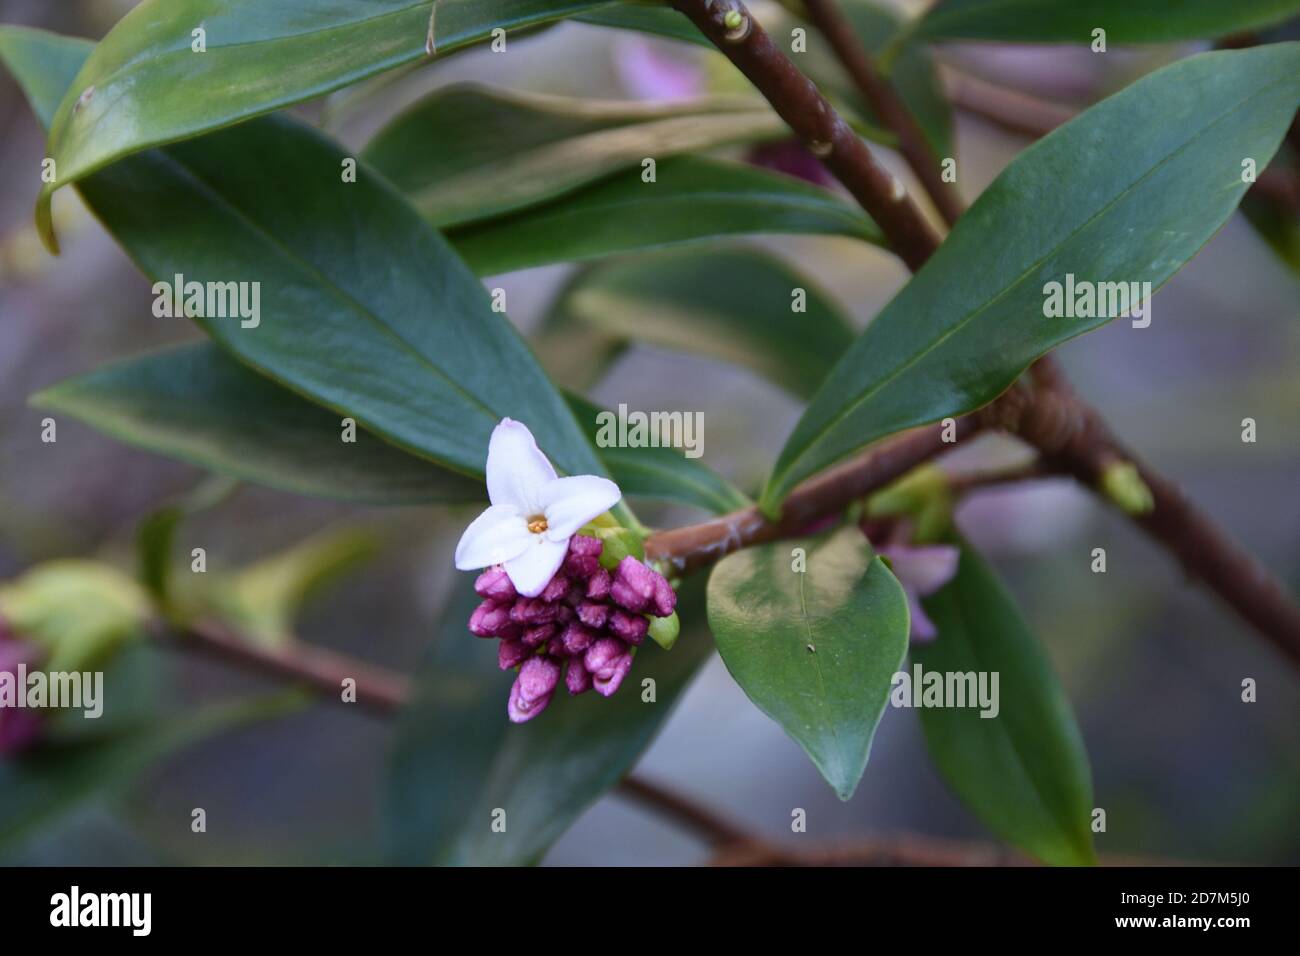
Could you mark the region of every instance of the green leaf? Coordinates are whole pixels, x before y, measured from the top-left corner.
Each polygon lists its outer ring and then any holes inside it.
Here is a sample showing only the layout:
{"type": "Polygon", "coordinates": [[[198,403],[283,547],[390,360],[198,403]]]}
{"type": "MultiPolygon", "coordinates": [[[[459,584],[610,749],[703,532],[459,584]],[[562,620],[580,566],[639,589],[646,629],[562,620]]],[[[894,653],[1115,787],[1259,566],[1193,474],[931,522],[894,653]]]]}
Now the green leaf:
{"type": "Polygon", "coordinates": [[[583,321],[607,336],[705,355],[746,367],[802,398],[809,397],[851,345],[855,334],[835,303],[804,276],[773,256],[749,248],[706,250],[680,250],[603,263],[589,270],[568,287],[553,308],[583,321]],[[796,301],[795,290],[803,290],[803,303],[796,301]]]}
{"type": "Polygon", "coordinates": [[[654,156],[659,162],[674,155],[787,135],[787,127],[762,99],[754,97],[716,97],[680,103],[646,103],[581,99],[489,89],[475,85],[455,85],[437,90],[388,124],[363,151],[364,159],[401,189],[432,225],[446,228],[498,215],[562,196],[618,170],[639,166],[645,157],[654,156]]]}
{"type": "Polygon", "coordinates": [[[920,34],[929,38],[1037,42],[1066,42],[1091,43],[1093,29],[1105,28],[1108,42],[1129,43],[1163,42],[1216,37],[1278,23],[1300,12],[1299,0],[1180,0],[1176,5],[1164,0],[945,0],[932,8],[919,25],[920,34]]]}
{"type": "Polygon", "coordinates": [[[60,559],[37,565],[20,576],[0,584],[0,617],[18,634],[44,648],[48,656],[43,665],[50,671],[80,671],[101,664],[123,643],[142,636],[152,608],[148,595],[133,579],[109,565],[97,561],[77,559],[60,559]]]}
{"type": "Polygon", "coordinates": [[[712,50],[714,46],[695,26],[686,16],[666,5],[620,2],[610,3],[574,17],[575,20],[593,25],[636,31],[697,44],[712,50]]]}
{"type": "Polygon", "coordinates": [[[685,503],[718,514],[751,506],[749,498],[698,460],[685,457],[682,451],[668,447],[603,447],[598,439],[601,428],[598,415],[614,415],[572,394],[568,400],[576,416],[585,428],[614,479],[626,495],[685,503]]]}
{"type": "Polygon", "coordinates": [[[908,648],[909,614],[903,589],[854,525],[820,538],[790,540],[742,550],[717,563],[708,582],[708,618],[719,652],[733,677],[754,703],[800,744],[842,800],[850,799],[864,771],[874,733],[888,700],[891,682],[908,648]],[[795,570],[802,553],[806,570],[795,570]]]}
{"type": "MultiPolygon", "coordinates": [[[[344,152],[319,134],[287,118],[267,117],[193,141],[131,157],[80,184],[84,199],[147,275],[168,284],[178,274],[193,282],[259,282],[261,321],[249,328],[238,318],[195,318],[214,340],[247,364],[406,449],[469,475],[481,476],[490,429],[504,416],[526,422],[556,466],[566,473],[601,474],[599,460],[560,396],[508,320],[493,310],[485,290],[446,244],[380,176],[361,166],[355,183],[342,182],[344,152]]],[[[30,32],[7,30],[20,41],[30,32]]]]}
{"type": "Polygon", "coordinates": [[[922,708],[919,713],[929,753],[949,785],[996,834],[1048,864],[1083,865],[1095,863],[1090,826],[1093,798],[1088,758],[1068,700],[1043,649],[1021,617],[1010,595],[976,552],[963,542],[957,577],[922,603],[939,632],[935,641],[914,647],[913,658],[927,672],[998,672],[998,716],[982,718],[980,708],[922,708]]]}
{"type": "Polygon", "coordinates": [[[512,215],[451,230],[447,237],[478,274],[491,275],[560,262],[582,260],[729,235],[806,233],[848,236],[879,244],[883,241],[876,226],[865,214],[828,191],[796,179],[753,167],[692,157],[679,157],[657,165],[657,183],[643,183],[640,169],[629,170],[558,200],[512,215]]]}
{"type": "Polygon", "coordinates": [[[354,442],[344,442],[340,416],[304,399],[247,368],[209,343],[180,347],[116,363],[52,386],[30,398],[34,406],[70,415],[123,442],[228,475],[292,493],[375,504],[467,503],[484,499],[483,482],[445,470],[424,459],[407,454],[360,428],[354,442]]]}
{"type": "Polygon", "coordinates": [[[1243,156],[1266,166],[1293,116],[1300,93],[1300,44],[1288,43],[1248,50],[1208,53],[1180,61],[1145,78],[1099,104],[1024,151],[978,199],[937,252],[871,324],[822,386],[785,446],[760,502],[771,513],[797,482],[882,436],[977,408],[995,398],[1037,357],[1066,340],[1107,323],[1107,315],[1088,318],[1045,317],[1045,286],[1071,274],[1087,282],[1148,282],[1156,290],[1206,243],[1234,210],[1246,187],[1241,178],[1243,156]]]}
{"type": "MultiPolygon", "coordinates": [[[[547,711],[525,725],[511,725],[506,718],[506,701],[514,674],[496,669],[496,642],[473,638],[464,625],[477,599],[470,592],[450,606],[434,658],[419,673],[416,699],[399,720],[386,801],[385,838],[391,860],[403,864],[511,865],[536,862],[585,810],[629,771],[672,711],[673,705],[711,650],[705,634],[688,629],[670,653],[649,642],[641,647],[625,684],[609,699],[590,693],[571,698],[561,686],[547,711]],[[492,832],[493,812],[505,810],[505,832],[492,832]],[[643,702],[643,680],[654,680],[655,702],[643,702]]],[[[687,584],[679,608],[684,621],[701,620],[698,587],[687,584]]]]}
{"type": "Polygon", "coordinates": [[[1300,216],[1278,203],[1248,192],[1242,202],[1241,209],[1246,218],[1283,263],[1294,273],[1300,274],[1300,216]]]}
{"type": "Polygon", "coordinates": [[[197,597],[202,605],[215,611],[218,617],[254,644],[267,648],[283,648],[294,641],[293,622],[302,604],[311,593],[374,555],[378,549],[378,541],[374,534],[356,528],[343,528],[319,533],[286,550],[256,562],[230,575],[219,575],[205,582],[197,597]]]}
{"type": "Polygon", "coordinates": [[[0,761],[0,848],[7,848],[91,799],[116,796],[130,786],[135,779],[157,762],[208,737],[296,711],[308,700],[298,691],[234,703],[215,705],[179,715],[161,715],[97,733],[44,742],[19,758],[0,761]]]}
{"type": "Polygon", "coordinates": [[[54,243],[49,217],[49,196],[55,188],[73,183],[131,153],[210,132],[326,93],[427,56],[426,42],[433,41],[441,54],[484,40],[498,27],[513,30],[566,17],[600,5],[605,0],[438,0],[436,23],[431,31],[432,0],[369,0],[365,4],[301,0],[144,0],[122,19],[97,46],[66,93],[52,122],[48,154],[57,161],[58,181],[44,187],[38,207],[38,224],[47,242],[54,243]],[[206,52],[195,52],[194,29],[203,27],[206,52]]]}
{"type": "Polygon", "coordinates": [[[43,126],[47,126],[94,44],[90,41],[37,29],[10,25],[0,25],[0,57],[22,88],[35,114],[43,126]]]}

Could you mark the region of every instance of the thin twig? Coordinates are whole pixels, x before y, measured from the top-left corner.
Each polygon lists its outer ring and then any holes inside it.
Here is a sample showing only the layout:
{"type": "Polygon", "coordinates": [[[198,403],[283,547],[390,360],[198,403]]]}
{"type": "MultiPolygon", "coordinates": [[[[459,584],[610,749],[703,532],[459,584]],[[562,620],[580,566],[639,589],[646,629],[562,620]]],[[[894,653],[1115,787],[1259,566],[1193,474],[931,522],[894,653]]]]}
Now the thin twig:
{"type": "Polygon", "coordinates": [[[888,236],[896,252],[912,269],[918,268],[938,242],[938,236],[914,203],[908,201],[905,186],[878,162],[862,140],[837,113],[812,82],[793,65],[739,0],[673,0],[673,5],[688,17],[753,83],[792,130],[850,192],[888,236]]]}
{"type": "MultiPolygon", "coordinates": [[[[274,648],[263,646],[216,621],[205,620],[190,623],[174,638],[181,647],[198,651],[256,673],[273,675],[303,683],[322,693],[326,697],[344,703],[344,680],[355,681],[355,703],[364,709],[385,716],[400,710],[411,698],[410,680],[403,675],[315,645],[294,641],[274,648]]],[[[166,633],[162,628],[156,628],[158,635],[166,633]]]]}
{"type": "Polygon", "coordinates": [[[850,22],[846,19],[835,0],[803,0],[810,18],[827,40],[835,55],[879,120],[897,135],[899,151],[946,222],[952,226],[964,211],[964,205],[954,185],[943,180],[940,164],[929,144],[924,131],[909,108],[891,84],[884,79],[870,54],[859,41],[850,22]]]}
{"type": "MultiPolygon", "coordinates": [[[[794,131],[808,142],[835,132],[834,147],[822,160],[878,223],[892,247],[914,272],[938,249],[940,238],[928,228],[914,202],[879,166],[867,145],[852,133],[816,89],[775,46],[739,0],[674,0],[674,4],[740,69],[794,131]],[[724,21],[741,17],[746,29],[729,31],[724,21]]],[[[1293,596],[1229,535],[1189,501],[1172,482],[1139,465],[1156,502],[1152,513],[1137,521],[1172,552],[1191,574],[1202,580],[1292,661],[1300,667],[1300,609],[1293,596]]],[[[1062,382],[1054,391],[1059,401],[1024,407],[1020,422],[1011,422],[1011,414],[997,403],[985,410],[1010,424],[1053,423],[1052,429],[1023,429],[1019,433],[1066,471],[1095,489],[1101,468],[1115,459],[1134,459],[1118,442],[1097,412],[1078,399],[1062,382]],[[1061,429],[1059,420],[1086,423],[1086,427],[1061,429]]],[[[690,540],[691,529],[678,529],[674,541],[690,540]]],[[[1056,369],[1048,356],[1043,368],[1056,369]]]]}
{"type": "MultiPolygon", "coordinates": [[[[945,441],[940,425],[934,425],[908,432],[880,443],[864,454],[798,485],[784,502],[781,519],[772,522],[753,506],[703,523],[655,533],[645,541],[646,557],[670,564],[679,573],[688,574],[710,564],[739,549],[761,543],[795,536],[812,521],[840,510],[955,446],[945,441]]],[[[979,418],[968,416],[956,420],[953,437],[959,442],[977,433],[982,426],[979,418]]]]}
{"type": "Polygon", "coordinates": [[[684,827],[691,830],[715,847],[721,847],[745,845],[752,846],[760,842],[754,835],[735,826],[710,809],[680,794],[644,779],[629,775],[623,780],[619,789],[619,794],[669,816],[684,827]]]}
{"type": "MultiPolygon", "coordinates": [[[[178,631],[160,622],[151,627],[152,635],[177,647],[202,653],[250,672],[301,683],[320,693],[323,698],[343,704],[343,681],[355,680],[355,704],[377,715],[391,718],[409,703],[413,695],[411,680],[404,675],[318,646],[295,640],[271,650],[216,621],[193,622],[178,631]]],[[[761,844],[760,839],[728,823],[714,812],[660,786],[629,774],[618,784],[618,791],[703,837],[712,845],[761,844]]]]}

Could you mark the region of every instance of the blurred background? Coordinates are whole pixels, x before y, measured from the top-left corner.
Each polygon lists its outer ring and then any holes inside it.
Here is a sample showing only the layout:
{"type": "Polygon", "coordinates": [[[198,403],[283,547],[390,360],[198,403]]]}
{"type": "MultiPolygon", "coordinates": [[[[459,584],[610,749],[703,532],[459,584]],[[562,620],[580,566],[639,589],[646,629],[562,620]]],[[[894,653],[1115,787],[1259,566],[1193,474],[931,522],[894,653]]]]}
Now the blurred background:
{"type": "MultiPolygon", "coordinates": [[[[1099,852],[1219,862],[1300,864],[1300,681],[1282,660],[1125,521],[1064,480],[977,492],[958,513],[962,526],[1002,572],[1057,666],[1076,709],[1092,763],[1097,804],[1108,812],[1099,852]],[[1247,676],[1258,682],[1258,702],[1243,704],[1239,688],[1247,676]],[[1108,573],[1089,571],[1095,547],[1107,549],[1108,573]]],[[[187,321],[153,318],[149,285],[67,189],[58,195],[64,255],[46,256],[30,227],[44,138],[15,84],[4,74],[0,84],[0,430],[0,580],[56,556],[99,556],[130,566],[135,525],[151,510],[202,482],[199,470],[124,447],[68,418],[59,420],[57,444],[40,442],[40,414],[25,405],[30,393],[107,362],[199,336],[187,321]]],[[[1300,587],[1300,282],[1239,214],[1155,299],[1150,329],[1114,323],[1059,350],[1076,385],[1153,464],[1178,481],[1292,588],[1300,587]],[[1245,416],[1258,421],[1258,443],[1240,441],[1245,416]]],[[[9,864],[370,862],[375,860],[390,724],[326,703],[289,718],[214,739],[162,764],[121,800],[89,807],[0,856],[9,864]],[[208,834],[190,833],[190,807],[207,808],[208,834]]],[[[639,765],[639,773],[722,809],[753,830],[788,840],[791,808],[807,809],[809,840],[908,832],[958,838],[989,838],[930,768],[914,712],[887,709],[864,780],[852,802],[841,804],[795,744],[750,704],[714,656],[639,765]]],[[[299,623],[302,638],[410,673],[428,653],[453,576],[451,550],[469,515],[431,509],[365,510],[245,486],[183,525],[177,550],[206,547],[210,568],[233,568],[293,544],[324,526],[361,524],[383,537],[379,555],[313,599],[299,623]]],[[[508,58],[472,51],[390,80],[358,102],[336,97],[300,111],[357,148],[388,118],[432,88],[466,78],[508,88],[608,98],[647,96],[646,76],[672,63],[688,89],[726,76],[710,54],[624,32],[567,24],[512,44],[508,58]]],[[[750,491],[760,482],[800,412],[794,400],[748,371],[638,345],[588,391],[599,402],[704,411],[706,464],[750,491]]],[[[1067,105],[1084,106],[1191,48],[1118,49],[1101,58],[1079,48],[971,46],[944,49],[945,64],[1067,105]]],[[[545,858],[549,864],[692,864],[708,858],[706,847],[616,795],[592,807],[545,858]]],[[[780,237],[753,241],[792,260],[864,326],[907,278],[900,264],[875,248],[842,239],[780,237]]],[[[276,684],[171,651],[151,650],[159,692],[184,705],[276,684]]],[[[0,19],[98,39],[132,4],[128,0],[0,0],[0,19]]],[[[961,111],[956,126],[963,192],[970,201],[1028,141],[961,111]]],[[[570,270],[556,266],[503,277],[513,321],[532,329],[570,270]]],[[[700,517],[684,509],[644,509],[650,522],[670,526],[700,517]]]]}

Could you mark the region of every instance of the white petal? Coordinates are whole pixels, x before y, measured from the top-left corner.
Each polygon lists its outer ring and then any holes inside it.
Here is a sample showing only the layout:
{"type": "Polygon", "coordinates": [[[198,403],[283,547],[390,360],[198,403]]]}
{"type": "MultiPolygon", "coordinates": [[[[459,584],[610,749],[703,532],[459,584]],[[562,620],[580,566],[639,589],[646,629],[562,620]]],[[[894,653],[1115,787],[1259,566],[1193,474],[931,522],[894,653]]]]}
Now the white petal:
{"type": "Polygon", "coordinates": [[[561,566],[567,551],[567,540],[556,542],[550,541],[543,535],[531,535],[529,546],[522,554],[504,562],[505,570],[520,595],[534,597],[541,593],[561,566]]]}
{"type": "Polygon", "coordinates": [[[490,500],[493,505],[512,505],[525,517],[540,513],[542,509],[539,497],[542,487],[556,478],[556,472],[537,445],[531,431],[520,422],[505,417],[495,428],[491,436],[486,466],[486,480],[490,500]]]}
{"type": "Polygon", "coordinates": [[[541,489],[540,500],[548,525],[546,537],[553,541],[566,540],[579,530],[584,524],[613,507],[622,497],[621,492],[615,483],[605,478],[585,475],[553,479],[541,489]]]}
{"type": "Polygon", "coordinates": [[[517,556],[527,549],[538,536],[528,531],[526,520],[515,508],[507,505],[492,505],[471,523],[462,536],[455,551],[455,566],[461,570],[473,570],[501,563],[517,556]]]}

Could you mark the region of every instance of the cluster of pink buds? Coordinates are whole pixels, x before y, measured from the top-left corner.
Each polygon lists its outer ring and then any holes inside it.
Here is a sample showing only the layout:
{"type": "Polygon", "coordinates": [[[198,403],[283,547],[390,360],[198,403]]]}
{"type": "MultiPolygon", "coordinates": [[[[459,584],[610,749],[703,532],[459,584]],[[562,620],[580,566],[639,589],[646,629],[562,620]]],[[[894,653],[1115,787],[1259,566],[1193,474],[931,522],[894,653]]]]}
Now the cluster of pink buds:
{"type": "MultiPolygon", "coordinates": [[[[10,706],[4,695],[0,693],[0,757],[17,753],[34,743],[40,734],[42,723],[40,712],[25,708],[20,709],[10,706]]],[[[8,628],[3,619],[0,619],[0,675],[10,675],[5,682],[12,681],[16,694],[26,694],[26,688],[19,685],[19,665],[33,666],[39,663],[42,656],[34,645],[21,639],[8,628]]]]}
{"type": "Polygon", "coordinates": [[[572,696],[594,688],[599,695],[610,696],[619,688],[631,668],[635,649],[643,643],[651,624],[649,616],[667,618],[675,612],[676,596],[668,580],[632,556],[624,556],[612,572],[601,565],[602,541],[577,534],[570,539],[563,564],[537,597],[520,596],[503,566],[492,566],[479,575],[474,587],[483,600],[469,618],[469,630],[479,637],[500,639],[498,658],[502,670],[519,668],[508,702],[509,719],[520,724],[540,714],[549,704],[562,678],[572,696]]]}

